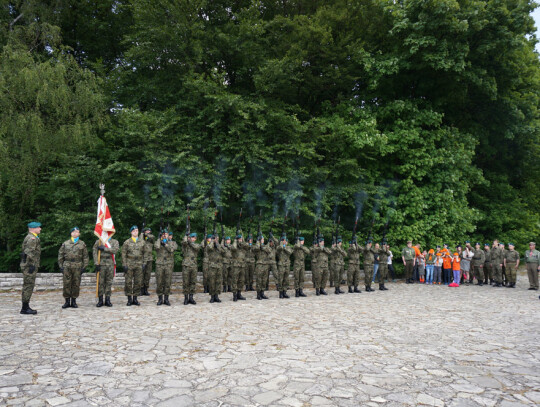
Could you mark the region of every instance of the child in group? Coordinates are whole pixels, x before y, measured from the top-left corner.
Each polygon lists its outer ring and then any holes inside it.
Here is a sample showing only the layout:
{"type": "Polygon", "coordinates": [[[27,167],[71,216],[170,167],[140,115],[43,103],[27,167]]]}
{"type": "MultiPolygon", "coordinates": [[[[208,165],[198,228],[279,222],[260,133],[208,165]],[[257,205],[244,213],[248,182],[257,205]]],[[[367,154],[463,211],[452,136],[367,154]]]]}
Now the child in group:
{"type": "Polygon", "coordinates": [[[433,274],[435,261],[436,257],[433,249],[430,249],[428,253],[425,255],[426,261],[426,279],[425,283],[428,284],[432,284],[433,282],[433,274]]]}
{"type": "Polygon", "coordinates": [[[459,253],[455,251],[452,263],[453,277],[453,283],[449,284],[450,287],[459,287],[460,280],[461,276],[461,258],[459,253]]]}
{"type": "Polygon", "coordinates": [[[452,257],[448,248],[448,244],[444,244],[444,247],[441,252],[442,252],[443,262],[443,281],[446,286],[450,283],[451,283],[452,277],[452,257]]]}
{"type": "Polygon", "coordinates": [[[425,282],[425,268],[426,262],[425,257],[426,259],[427,252],[424,250],[421,254],[421,255],[417,257],[417,264],[418,268],[419,280],[420,284],[425,282]]]}
{"type": "Polygon", "coordinates": [[[437,246],[437,251],[435,255],[434,272],[434,284],[441,284],[441,278],[443,263],[443,255],[440,249],[441,249],[440,246],[437,246]]]}

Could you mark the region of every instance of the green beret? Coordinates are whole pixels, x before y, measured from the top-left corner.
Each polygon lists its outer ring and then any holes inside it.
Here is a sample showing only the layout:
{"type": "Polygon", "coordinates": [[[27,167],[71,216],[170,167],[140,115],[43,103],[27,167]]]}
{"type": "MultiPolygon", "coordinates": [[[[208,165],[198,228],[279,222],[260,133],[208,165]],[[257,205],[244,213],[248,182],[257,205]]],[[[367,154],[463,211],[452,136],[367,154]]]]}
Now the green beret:
{"type": "Polygon", "coordinates": [[[243,238],[242,234],[238,234],[237,236],[236,234],[236,239],[239,239],[243,238]]]}
{"type": "Polygon", "coordinates": [[[195,237],[196,238],[197,237],[197,233],[192,233],[188,236],[192,238],[195,237]]]}
{"type": "Polygon", "coordinates": [[[30,228],[36,228],[41,227],[41,223],[37,222],[32,222],[28,223],[27,227],[30,228]]]}
{"type": "Polygon", "coordinates": [[[299,237],[298,240],[300,241],[304,241],[305,240],[304,237],[299,237]]]}
{"type": "Polygon", "coordinates": [[[324,242],[324,237],[320,236],[318,239],[319,242],[324,242]]]}
{"type": "Polygon", "coordinates": [[[209,239],[210,239],[214,236],[211,234],[207,234],[206,238],[209,239]]]}
{"type": "Polygon", "coordinates": [[[79,227],[76,226],[74,227],[69,231],[72,232],[76,230],[80,231],[79,227]]]}
{"type": "Polygon", "coordinates": [[[131,232],[135,229],[138,229],[138,226],[134,225],[130,228],[130,232],[131,232]]]}
{"type": "Polygon", "coordinates": [[[515,246],[514,243],[509,242],[508,245],[511,246],[509,245],[514,246],[515,246]]]}
{"type": "Polygon", "coordinates": [[[151,233],[151,228],[147,227],[146,226],[143,230],[143,232],[150,231],[151,233]]]}
{"type": "Polygon", "coordinates": [[[340,239],[339,237],[337,240],[337,243],[341,243],[342,241],[341,237],[340,239]]]}
{"type": "Polygon", "coordinates": [[[226,236],[225,240],[231,240],[231,237],[230,236],[226,236]]]}

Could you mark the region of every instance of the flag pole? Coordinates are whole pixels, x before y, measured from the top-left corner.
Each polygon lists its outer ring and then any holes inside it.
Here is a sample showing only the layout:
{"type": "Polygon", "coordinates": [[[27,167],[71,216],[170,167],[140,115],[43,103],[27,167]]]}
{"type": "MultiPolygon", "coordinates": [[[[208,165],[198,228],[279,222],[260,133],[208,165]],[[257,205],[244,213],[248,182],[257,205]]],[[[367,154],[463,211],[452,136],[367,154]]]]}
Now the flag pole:
{"type": "MultiPolygon", "coordinates": [[[[99,296],[99,285],[100,275],[100,271],[99,269],[96,275],[96,298],[100,297],[99,296]]],[[[105,187],[104,183],[99,185],[100,189],[100,193],[101,193],[100,197],[104,196],[105,191],[105,187]]],[[[101,258],[101,250],[98,249],[98,266],[100,266],[101,258]]],[[[99,244],[100,246],[104,245],[102,244],[101,235],[99,238],[99,244]]]]}

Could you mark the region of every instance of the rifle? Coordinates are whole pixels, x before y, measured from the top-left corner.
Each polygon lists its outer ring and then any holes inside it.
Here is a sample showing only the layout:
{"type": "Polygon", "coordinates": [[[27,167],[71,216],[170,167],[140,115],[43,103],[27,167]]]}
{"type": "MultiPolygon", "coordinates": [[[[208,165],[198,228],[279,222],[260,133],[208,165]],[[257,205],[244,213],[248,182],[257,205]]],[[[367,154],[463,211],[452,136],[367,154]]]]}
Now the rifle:
{"type": "Polygon", "coordinates": [[[169,218],[170,212],[168,209],[167,214],[167,230],[170,231],[170,223],[169,218]]]}
{"type": "Polygon", "coordinates": [[[337,237],[335,233],[334,232],[334,226],[336,225],[336,221],[334,219],[333,223],[332,232],[332,246],[334,246],[337,242],[337,237]]]}
{"type": "Polygon", "coordinates": [[[388,220],[385,224],[383,232],[383,235],[382,244],[386,244],[387,243],[386,238],[387,231],[389,223],[388,220]]]}
{"type": "Polygon", "coordinates": [[[299,239],[299,227],[300,219],[299,215],[297,215],[295,225],[295,244],[298,243],[299,239]]]}
{"type": "Polygon", "coordinates": [[[253,239],[252,236],[251,228],[253,219],[253,216],[251,216],[249,221],[248,224],[248,233],[247,240],[253,239]]]}
{"type": "Polygon", "coordinates": [[[243,208],[241,208],[239,216],[239,219],[237,225],[236,236],[240,235],[241,231],[241,224],[242,214],[243,208]]]}
{"type": "Polygon", "coordinates": [[[335,232],[336,241],[336,245],[338,243],[339,235],[340,218],[340,216],[338,216],[338,219],[335,232]]]}
{"type": "Polygon", "coordinates": [[[213,223],[213,236],[215,239],[216,232],[216,228],[217,216],[218,212],[216,209],[213,223]]]}
{"type": "Polygon", "coordinates": [[[206,211],[203,210],[204,222],[204,231],[203,242],[206,242],[207,236],[207,220],[206,211]]]}
{"type": "Polygon", "coordinates": [[[221,238],[223,243],[225,243],[224,229],[223,220],[222,211],[220,212],[221,222],[221,238]]]}
{"type": "Polygon", "coordinates": [[[368,241],[372,241],[373,239],[372,235],[372,231],[374,223],[374,219],[375,221],[374,217],[371,222],[371,224],[368,236],[368,241]]]}
{"type": "Polygon", "coordinates": [[[160,238],[163,233],[163,206],[161,208],[161,212],[160,229],[160,238]]]}
{"type": "Polygon", "coordinates": [[[146,211],[147,207],[146,204],[143,210],[143,216],[142,229],[144,232],[144,230],[146,226],[146,211]]]}
{"type": "Polygon", "coordinates": [[[286,237],[286,230],[285,230],[286,228],[287,214],[285,214],[284,219],[282,226],[282,230],[281,235],[282,239],[284,237],[286,237]]]}
{"type": "Polygon", "coordinates": [[[358,221],[358,217],[357,215],[353,229],[352,239],[352,243],[356,243],[357,240],[356,235],[357,225],[358,221]]]}
{"type": "Polygon", "coordinates": [[[187,237],[190,233],[190,206],[188,203],[187,207],[187,211],[186,226],[186,235],[187,237]]]}
{"type": "Polygon", "coordinates": [[[257,241],[260,242],[262,238],[261,223],[262,209],[261,209],[259,214],[258,223],[257,237],[257,241]]]}
{"type": "Polygon", "coordinates": [[[271,224],[269,230],[269,242],[273,239],[273,235],[272,230],[274,223],[274,219],[272,219],[271,224]]]}
{"type": "Polygon", "coordinates": [[[320,239],[321,238],[320,229],[320,217],[317,221],[316,226],[317,239],[320,239]]]}

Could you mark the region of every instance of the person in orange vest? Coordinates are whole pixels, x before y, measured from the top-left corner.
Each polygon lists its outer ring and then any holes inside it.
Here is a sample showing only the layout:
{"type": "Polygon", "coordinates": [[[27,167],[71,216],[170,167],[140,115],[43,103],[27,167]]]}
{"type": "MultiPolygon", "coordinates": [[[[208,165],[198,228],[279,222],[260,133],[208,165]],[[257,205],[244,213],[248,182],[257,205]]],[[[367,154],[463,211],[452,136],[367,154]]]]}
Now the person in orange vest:
{"type": "Polygon", "coordinates": [[[449,284],[449,286],[454,287],[459,287],[460,280],[461,276],[461,258],[458,252],[455,252],[454,255],[452,263],[453,277],[453,283],[449,284]]]}
{"type": "Polygon", "coordinates": [[[441,251],[443,259],[443,284],[448,285],[451,281],[452,259],[452,257],[448,249],[448,245],[444,243],[443,247],[444,246],[442,250],[441,251]]]}

